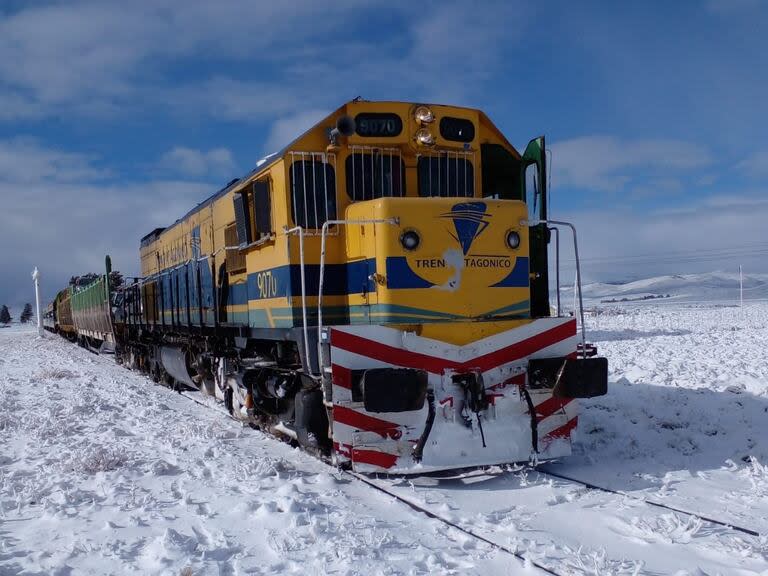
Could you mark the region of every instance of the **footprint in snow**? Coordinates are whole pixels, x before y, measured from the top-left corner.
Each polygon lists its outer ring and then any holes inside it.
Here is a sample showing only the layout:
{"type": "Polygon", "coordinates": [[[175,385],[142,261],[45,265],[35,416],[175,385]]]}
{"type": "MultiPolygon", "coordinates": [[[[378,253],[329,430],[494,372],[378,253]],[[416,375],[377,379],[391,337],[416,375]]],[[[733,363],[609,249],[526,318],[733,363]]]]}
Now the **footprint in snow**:
{"type": "Polygon", "coordinates": [[[168,476],[177,475],[181,473],[181,469],[179,467],[164,460],[160,459],[152,463],[150,468],[152,473],[156,476],[168,476]]]}

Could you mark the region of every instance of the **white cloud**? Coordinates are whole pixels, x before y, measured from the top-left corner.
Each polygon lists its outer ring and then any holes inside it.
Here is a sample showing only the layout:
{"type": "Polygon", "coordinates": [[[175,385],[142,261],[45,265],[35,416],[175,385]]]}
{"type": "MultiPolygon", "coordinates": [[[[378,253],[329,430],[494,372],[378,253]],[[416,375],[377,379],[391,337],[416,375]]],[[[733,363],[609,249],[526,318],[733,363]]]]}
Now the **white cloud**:
{"type": "Polygon", "coordinates": [[[755,151],[737,165],[737,168],[746,175],[755,178],[764,177],[768,176],[768,149],[755,151]]]}
{"type": "Polygon", "coordinates": [[[15,91],[9,90],[4,91],[0,85],[0,122],[7,121],[13,121],[31,119],[36,119],[45,115],[45,112],[39,103],[33,101],[29,98],[22,95],[15,91]]]}
{"type": "Polygon", "coordinates": [[[638,184],[630,189],[630,197],[635,198],[668,197],[678,195],[684,191],[684,187],[680,179],[667,177],[668,178],[653,178],[644,183],[638,184]]]}
{"type": "Polygon", "coordinates": [[[114,267],[129,275],[137,275],[139,266],[138,249],[139,238],[154,228],[167,226],[212,192],[212,186],[192,181],[151,181],[124,185],[96,186],[72,182],[53,187],[39,182],[22,186],[0,181],[0,196],[4,199],[0,219],[0,245],[3,251],[2,264],[5,270],[0,288],[0,301],[21,302],[25,300],[23,294],[30,286],[28,273],[37,265],[44,276],[44,294],[50,296],[65,285],[70,275],[101,270],[105,253],[112,256],[114,267]]]}
{"type": "Polygon", "coordinates": [[[225,148],[216,148],[206,151],[185,147],[177,146],[165,153],[158,164],[162,169],[187,176],[230,175],[235,171],[236,166],[231,152],[225,148]]]}
{"type": "MultiPolygon", "coordinates": [[[[754,272],[768,272],[768,263],[765,258],[766,240],[764,223],[768,218],[768,197],[756,191],[748,195],[726,194],[711,196],[675,209],[663,209],[653,212],[611,208],[593,211],[574,211],[562,215],[563,219],[573,222],[577,226],[584,278],[590,280],[637,278],[662,274],[703,272],[718,269],[733,269],[741,263],[746,265],[754,272]],[[749,246],[763,245],[762,254],[755,254],[749,246]]],[[[560,242],[564,261],[572,259],[572,243],[566,234],[560,242]]],[[[572,277],[572,262],[568,261],[566,277],[572,277]]]]}
{"type": "Polygon", "coordinates": [[[155,103],[161,108],[172,102],[171,112],[180,115],[193,115],[204,114],[215,119],[257,122],[296,111],[305,107],[299,95],[303,92],[292,85],[237,79],[229,77],[217,76],[201,82],[161,89],[152,93],[155,103]]]}
{"type": "Polygon", "coordinates": [[[0,21],[0,100],[11,104],[0,113],[0,121],[67,113],[91,116],[102,116],[147,110],[147,105],[179,114],[205,114],[215,118],[250,121],[294,114],[300,110],[329,108],[364,91],[382,96],[468,103],[468,94],[483,94],[482,81],[494,76],[507,57],[509,48],[519,41],[532,9],[516,3],[496,2],[479,5],[456,2],[427,4],[420,8],[428,17],[414,18],[413,6],[406,2],[363,4],[349,0],[329,4],[300,0],[289,3],[224,0],[213,4],[180,0],[136,0],[130,4],[117,0],[63,2],[26,4],[0,21]],[[405,25],[373,43],[350,32],[377,12],[375,4],[381,4],[390,17],[405,25]],[[163,79],[193,59],[202,71],[207,63],[217,64],[211,69],[227,71],[179,86],[163,79]],[[263,70],[269,70],[270,81],[264,80],[263,70]]]}
{"type": "Polygon", "coordinates": [[[619,191],[631,180],[634,170],[645,169],[646,175],[654,175],[660,172],[684,171],[702,167],[711,163],[712,157],[707,149],[699,145],[688,142],[669,139],[619,139],[611,136],[599,135],[591,135],[558,142],[552,145],[552,168],[554,172],[554,185],[603,191],[619,191]]]}
{"type": "Polygon", "coordinates": [[[214,186],[190,180],[162,180],[128,183],[103,181],[104,172],[85,156],[53,150],[27,139],[17,139],[10,141],[0,141],[0,267],[0,303],[13,304],[30,300],[31,283],[29,273],[37,265],[44,277],[44,294],[49,297],[65,285],[71,275],[102,269],[104,254],[111,254],[116,269],[134,275],[138,272],[138,244],[140,237],[156,227],[167,226],[214,191],[214,186]]]}
{"type": "Polygon", "coordinates": [[[306,110],[280,119],[273,123],[265,144],[265,151],[269,153],[281,150],[285,146],[326,117],[330,112],[326,110],[306,110]]]}
{"type": "Polygon", "coordinates": [[[43,147],[33,139],[17,138],[12,140],[0,141],[0,181],[25,184],[32,182],[41,182],[54,183],[78,181],[87,182],[104,178],[109,175],[108,171],[96,168],[92,164],[92,160],[85,155],[70,153],[43,147]]]}
{"type": "Polygon", "coordinates": [[[725,15],[745,12],[760,7],[763,5],[762,0],[707,0],[705,5],[708,12],[719,15],[725,15]]]}
{"type": "MultiPolygon", "coordinates": [[[[184,0],[138,0],[128,3],[117,0],[22,4],[19,10],[5,14],[0,23],[0,101],[13,100],[13,112],[0,113],[0,118],[29,116],[33,110],[38,113],[60,113],[63,105],[85,115],[96,110],[115,110],[114,106],[136,106],[139,94],[153,93],[158,87],[159,72],[192,57],[205,61],[217,60],[274,62],[281,59],[291,62],[291,55],[303,50],[303,41],[321,32],[330,36],[355,13],[352,0],[323,4],[305,0],[283,3],[253,2],[249,0],[224,0],[214,3],[188,2],[184,0]]],[[[259,101],[259,93],[250,93],[249,98],[259,101]]],[[[230,109],[243,107],[229,103],[230,109]]]]}
{"type": "Polygon", "coordinates": [[[453,92],[460,98],[468,86],[477,85],[481,80],[494,76],[496,66],[504,57],[504,48],[517,43],[531,18],[532,6],[518,2],[496,2],[477,5],[468,1],[440,2],[425,11],[430,15],[426,18],[411,18],[409,32],[412,47],[402,68],[413,71],[426,80],[425,87],[453,92]]]}

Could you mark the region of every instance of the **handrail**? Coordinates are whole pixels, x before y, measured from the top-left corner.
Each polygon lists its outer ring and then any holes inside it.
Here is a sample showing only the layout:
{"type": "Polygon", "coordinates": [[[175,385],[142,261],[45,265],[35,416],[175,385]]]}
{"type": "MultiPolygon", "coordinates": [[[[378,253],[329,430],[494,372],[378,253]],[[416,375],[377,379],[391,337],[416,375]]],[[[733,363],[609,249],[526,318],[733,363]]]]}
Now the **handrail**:
{"type": "Polygon", "coordinates": [[[574,245],[574,252],[576,267],[577,286],[579,301],[579,313],[581,325],[582,353],[584,358],[586,358],[586,343],[584,318],[583,301],[581,283],[580,262],[578,252],[577,235],[575,226],[569,222],[552,220],[522,220],[521,225],[529,226],[534,226],[539,224],[543,224],[557,226],[566,226],[570,228],[572,232],[574,245]]]}
{"type": "Polygon", "coordinates": [[[556,279],[556,290],[557,312],[557,316],[560,317],[561,313],[560,283],[560,252],[559,229],[556,227],[548,227],[548,230],[555,232],[556,240],[555,248],[556,256],[556,265],[555,269],[556,279]]]}
{"type": "Polygon", "coordinates": [[[376,224],[384,224],[399,225],[399,218],[389,218],[387,219],[368,219],[346,220],[329,220],[324,223],[321,230],[321,246],[318,295],[318,366],[321,378],[323,367],[323,348],[320,344],[320,340],[323,326],[322,319],[322,304],[325,261],[326,239],[329,226],[334,225],[353,225],[376,224]]]}
{"type": "Polygon", "coordinates": [[[304,228],[300,226],[296,226],[285,230],[286,236],[297,232],[299,239],[300,273],[301,285],[302,308],[303,330],[303,335],[308,374],[312,375],[312,369],[309,354],[309,347],[308,326],[306,302],[306,288],[305,273],[304,250],[304,228]]]}

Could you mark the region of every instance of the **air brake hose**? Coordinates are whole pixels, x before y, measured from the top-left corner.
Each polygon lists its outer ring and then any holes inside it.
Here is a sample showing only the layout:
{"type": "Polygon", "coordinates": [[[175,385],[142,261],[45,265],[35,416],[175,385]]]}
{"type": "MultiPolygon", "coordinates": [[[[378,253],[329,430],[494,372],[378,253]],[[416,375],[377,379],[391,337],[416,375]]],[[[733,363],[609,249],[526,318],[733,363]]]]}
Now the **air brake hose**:
{"type": "Polygon", "coordinates": [[[482,444],[483,448],[487,447],[485,442],[484,433],[481,420],[480,414],[478,411],[476,414],[478,426],[481,436],[482,444]]]}
{"type": "Polygon", "coordinates": [[[529,410],[531,418],[532,446],[535,454],[539,454],[538,445],[538,438],[537,419],[534,405],[527,389],[524,385],[521,389],[525,397],[529,410]]]}
{"type": "Polygon", "coordinates": [[[422,460],[423,452],[424,447],[429,436],[434,422],[436,413],[434,391],[429,389],[426,396],[428,407],[428,414],[425,427],[416,445],[413,450],[413,455],[414,461],[418,463],[422,460]]]}

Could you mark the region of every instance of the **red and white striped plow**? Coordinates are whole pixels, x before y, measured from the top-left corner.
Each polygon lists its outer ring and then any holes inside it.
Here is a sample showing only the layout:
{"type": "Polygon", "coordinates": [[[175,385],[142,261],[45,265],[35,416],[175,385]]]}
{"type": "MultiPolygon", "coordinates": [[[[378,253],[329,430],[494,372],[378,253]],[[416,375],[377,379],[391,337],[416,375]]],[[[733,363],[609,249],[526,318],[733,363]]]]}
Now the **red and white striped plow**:
{"type": "MultiPolygon", "coordinates": [[[[523,326],[461,346],[422,337],[412,333],[381,326],[342,326],[329,329],[333,392],[333,440],[338,462],[350,461],[355,470],[369,472],[412,473],[453,468],[527,461],[533,453],[532,428],[528,400],[523,392],[527,379],[527,367],[529,359],[567,356],[576,353],[576,320],[569,318],[548,318],[535,320],[523,326]],[[415,411],[370,413],[366,411],[363,402],[353,400],[353,386],[361,371],[376,368],[408,368],[427,371],[429,388],[434,392],[435,418],[420,460],[414,457],[414,449],[424,432],[428,416],[428,404],[415,411]],[[465,389],[454,382],[453,375],[470,373],[481,374],[488,408],[477,415],[465,409],[465,389]]],[[[535,410],[539,460],[570,455],[570,436],[578,421],[576,400],[554,398],[550,389],[527,390],[535,410]]]]}

